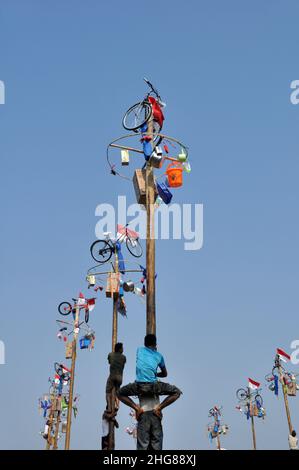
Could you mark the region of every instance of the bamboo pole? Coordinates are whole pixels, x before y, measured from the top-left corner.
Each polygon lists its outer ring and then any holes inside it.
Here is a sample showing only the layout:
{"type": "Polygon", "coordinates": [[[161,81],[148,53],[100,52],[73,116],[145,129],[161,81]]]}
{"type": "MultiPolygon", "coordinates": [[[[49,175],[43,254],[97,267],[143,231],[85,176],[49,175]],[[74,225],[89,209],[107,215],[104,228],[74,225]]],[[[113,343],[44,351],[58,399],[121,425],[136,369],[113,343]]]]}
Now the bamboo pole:
{"type": "Polygon", "coordinates": [[[70,446],[71,423],[72,419],[73,396],[74,388],[75,365],[76,361],[76,351],[78,331],[79,317],[80,307],[76,303],[75,310],[76,312],[75,316],[74,327],[72,347],[72,356],[71,375],[70,379],[68,404],[67,423],[65,441],[65,450],[69,450],[70,446]]]}
{"type": "MultiPolygon", "coordinates": [[[[146,168],[146,209],[147,213],[146,250],[146,278],[147,282],[146,303],[146,334],[156,334],[156,321],[155,298],[155,234],[154,221],[155,215],[154,211],[155,195],[154,177],[153,168],[148,162],[146,168]]],[[[148,134],[153,136],[153,119],[152,116],[148,122],[148,134]]]]}
{"type": "Polygon", "coordinates": [[[125,150],[132,151],[134,152],[143,154],[143,151],[139,149],[136,149],[132,147],[124,146],[116,144],[111,144],[108,146],[115,148],[119,148],[125,150]]]}

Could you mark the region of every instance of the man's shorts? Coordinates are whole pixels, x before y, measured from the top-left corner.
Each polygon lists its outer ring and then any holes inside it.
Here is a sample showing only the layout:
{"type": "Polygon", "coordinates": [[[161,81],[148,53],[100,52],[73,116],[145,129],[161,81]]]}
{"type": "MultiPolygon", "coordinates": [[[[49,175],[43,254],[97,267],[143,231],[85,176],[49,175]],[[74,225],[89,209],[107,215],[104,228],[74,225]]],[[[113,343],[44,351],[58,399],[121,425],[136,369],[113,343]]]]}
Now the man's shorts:
{"type": "Polygon", "coordinates": [[[120,376],[113,376],[109,375],[106,385],[106,392],[107,394],[112,393],[112,392],[114,388],[117,392],[118,391],[122,383],[122,377],[120,376]]]}
{"type": "Polygon", "coordinates": [[[169,384],[164,382],[157,381],[152,383],[144,382],[138,382],[130,383],[120,388],[118,394],[122,396],[134,396],[138,397],[142,395],[146,396],[147,395],[158,395],[156,396],[164,395],[168,395],[182,394],[182,392],[174,385],[169,384]]]}

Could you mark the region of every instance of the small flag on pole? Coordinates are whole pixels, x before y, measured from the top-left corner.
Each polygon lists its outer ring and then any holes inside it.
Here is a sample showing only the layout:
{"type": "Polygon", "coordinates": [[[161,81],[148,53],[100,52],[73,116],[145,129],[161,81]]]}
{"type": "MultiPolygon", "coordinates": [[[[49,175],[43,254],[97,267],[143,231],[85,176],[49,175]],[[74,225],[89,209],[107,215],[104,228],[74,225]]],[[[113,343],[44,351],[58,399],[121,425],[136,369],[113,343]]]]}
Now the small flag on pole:
{"type": "Polygon", "coordinates": [[[82,292],[80,292],[77,303],[78,306],[81,306],[85,304],[86,302],[84,295],[83,296],[82,292]]]}
{"type": "Polygon", "coordinates": [[[97,299],[93,298],[89,298],[91,299],[87,299],[87,308],[89,311],[90,313],[95,307],[95,300],[97,299]]]}
{"type": "Polygon", "coordinates": [[[253,380],[254,379],[248,378],[248,384],[249,388],[252,388],[250,389],[255,390],[259,388],[260,387],[260,383],[253,380]]]}
{"type": "Polygon", "coordinates": [[[289,355],[284,351],[281,349],[277,348],[277,353],[280,358],[283,362],[286,362],[290,360],[291,359],[290,355],[289,355]]]}

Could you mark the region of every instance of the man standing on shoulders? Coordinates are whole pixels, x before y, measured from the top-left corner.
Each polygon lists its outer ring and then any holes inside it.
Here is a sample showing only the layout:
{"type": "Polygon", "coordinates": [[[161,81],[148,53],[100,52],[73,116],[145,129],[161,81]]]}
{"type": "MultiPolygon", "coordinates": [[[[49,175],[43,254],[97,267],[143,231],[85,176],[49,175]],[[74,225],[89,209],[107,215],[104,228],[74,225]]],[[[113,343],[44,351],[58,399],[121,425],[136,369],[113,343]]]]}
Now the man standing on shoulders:
{"type": "Polygon", "coordinates": [[[118,394],[119,400],[135,410],[138,423],[137,430],[137,450],[162,450],[163,439],[162,418],[162,410],[171,404],[179,398],[182,392],[176,386],[163,382],[158,381],[157,378],[162,378],[167,377],[167,371],[163,356],[157,350],[157,343],[156,336],[152,334],[147,334],[144,340],[144,347],[137,348],[136,365],[136,381],[120,388],[118,394]],[[129,397],[138,395],[139,401],[139,406],[129,397]],[[160,403],[159,396],[168,396],[160,403]]]}

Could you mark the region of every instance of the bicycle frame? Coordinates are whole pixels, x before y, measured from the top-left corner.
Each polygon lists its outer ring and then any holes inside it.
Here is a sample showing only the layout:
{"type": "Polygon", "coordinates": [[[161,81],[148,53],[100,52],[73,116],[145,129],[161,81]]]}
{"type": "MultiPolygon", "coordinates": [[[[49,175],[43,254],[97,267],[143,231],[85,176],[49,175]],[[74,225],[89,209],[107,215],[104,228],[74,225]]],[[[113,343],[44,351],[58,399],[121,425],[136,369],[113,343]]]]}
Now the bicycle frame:
{"type": "Polygon", "coordinates": [[[119,233],[119,236],[114,240],[110,237],[111,232],[107,233],[105,239],[111,246],[111,248],[115,249],[115,246],[117,242],[122,243],[128,238],[132,241],[133,241],[139,238],[139,234],[127,228],[129,224],[122,226],[118,224],[117,227],[117,233],[119,233]],[[124,229],[126,233],[121,233],[124,229]]]}

